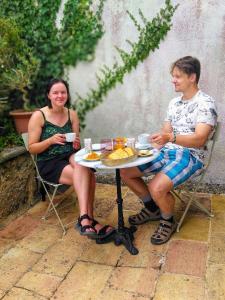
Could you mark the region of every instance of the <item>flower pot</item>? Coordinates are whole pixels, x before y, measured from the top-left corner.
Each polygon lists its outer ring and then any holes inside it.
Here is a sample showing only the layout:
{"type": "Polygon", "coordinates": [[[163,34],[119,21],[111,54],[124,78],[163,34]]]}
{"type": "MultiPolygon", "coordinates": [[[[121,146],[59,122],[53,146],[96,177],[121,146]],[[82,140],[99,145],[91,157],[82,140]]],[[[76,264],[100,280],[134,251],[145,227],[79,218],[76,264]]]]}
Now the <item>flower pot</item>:
{"type": "Polygon", "coordinates": [[[13,117],[15,126],[18,133],[20,134],[26,132],[28,132],[28,123],[31,116],[33,112],[34,111],[25,112],[27,111],[19,110],[14,110],[9,113],[11,117],[12,116],[13,117]]]}

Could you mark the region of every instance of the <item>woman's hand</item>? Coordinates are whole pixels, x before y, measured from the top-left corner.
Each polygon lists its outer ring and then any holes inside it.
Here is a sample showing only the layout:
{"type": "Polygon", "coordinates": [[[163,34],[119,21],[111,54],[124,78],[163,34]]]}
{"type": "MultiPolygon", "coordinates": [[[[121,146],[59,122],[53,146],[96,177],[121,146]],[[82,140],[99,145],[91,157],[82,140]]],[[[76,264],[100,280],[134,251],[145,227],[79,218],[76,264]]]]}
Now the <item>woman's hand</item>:
{"type": "Polygon", "coordinates": [[[62,145],[64,145],[66,140],[65,138],[65,134],[60,134],[58,133],[54,135],[48,139],[49,143],[49,145],[57,144],[62,145]]]}
{"type": "Polygon", "coordinates": [[[80,138],[78,137],[76,137],[74,142],[73,143],[73,148],[77,150],[80,149],[80,138]]]}

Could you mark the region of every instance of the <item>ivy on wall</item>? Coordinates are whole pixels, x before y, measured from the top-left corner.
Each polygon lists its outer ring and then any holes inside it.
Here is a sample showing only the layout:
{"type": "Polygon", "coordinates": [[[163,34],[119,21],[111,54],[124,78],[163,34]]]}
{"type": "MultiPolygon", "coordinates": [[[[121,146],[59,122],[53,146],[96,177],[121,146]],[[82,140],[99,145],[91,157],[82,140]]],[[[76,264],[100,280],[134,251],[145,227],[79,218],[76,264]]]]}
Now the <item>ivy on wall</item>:
{"type": "Polygon", "coordinates": [[[117,83],[122,83],[125,74],[130,73],[132,69],[136,68],[139,62],[141,62],[148,57],[149,53],[159,47],[160,41],[164,39],[167,33],[170,29],[172,25],[171,21],[175,11],[179,5],[173,6],[170,0],[165,0],[165,8],[162,8],[158,14],[150,22],[146,19],[141,11],[139,9],[139,14],[143,22],[144,26],[141,26],[130,12],[127,12],[133,22],[139,33],[138,41],[134,43],[128,40],[131,47],[131,52],[129,53],[121,49],[116,48],[120,55],[122,62],[120,65],[116,62],[112,68],[105,66],[100,70],[101,76],[99,73],[97,76],[98,85],[96,89],[92,89],[85,98],[80,96],[79,96],[74,106],[77,110],[80,120],[81,129],[85,127],[85,118],[87,113],[95,108],[99,103],[103,102],[103,98],[107,95],[109,91],[115,87],[117,83]]]}
{"type": "Polygon", "coordinates": [[[99,40],[103,34],[103,29],[101,21],[101,17],[103,6],[105,0],[100,1],[95,13],[92,10],[92,0],[68,0],[66,3],[61,28],[56,28],[56,20],[61,2],[61,0],[1,0],[0,5],[0,15],[13,18],[21,28],[22,32],[22,36],[26,41],[29,47],[31,47],[34,55],[39,61],[40,67],[36,79],[29,90],[29,95],[31,103],[35,103],[39,106],[43,105],[43,94],[47,81],[53,77],[61,77],[64,75],[66,66],[71,65],[75,66],[80,61],[85,61],[93,59],[95,48],[99,40]]]}
{"type": "Polygon", "coordinates": [[[65,65],[70,66],[70,65],[75,66],[80,61],[91,61],[94,57],[94,52],[98,41],[102,36],[104,32],[103,27],[101,20],[104,2],[106,0],[101,0],[95,14],[90,8],[91,1],[83,0],[73,0],[66,2],[64,9],[64,17],[62,21],[62,28],[60,34],[61,44],[62,50],[62,58],[65,65]],[[62,49],[66,49],[65,51],[62,49]]]}

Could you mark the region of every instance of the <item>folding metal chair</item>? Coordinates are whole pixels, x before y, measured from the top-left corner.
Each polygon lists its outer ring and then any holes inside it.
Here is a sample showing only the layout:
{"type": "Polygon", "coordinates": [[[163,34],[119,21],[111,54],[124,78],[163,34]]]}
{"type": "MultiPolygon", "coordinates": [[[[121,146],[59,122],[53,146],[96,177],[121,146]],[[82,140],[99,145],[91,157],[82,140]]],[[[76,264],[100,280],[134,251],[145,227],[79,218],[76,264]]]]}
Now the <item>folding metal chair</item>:
{"type": "Polygon", "coordinates": [[[191,194],[187,192],[186,191],[186,195],[188,199],[188,201],[184,200],[181,195],[181,191],[185,186],[185,184],[183,184],[179,187],[171,191],[172,194],[182,202],[183,202],[187,205],[183,213],[183,214],[178,223],[177,230],[178,233],[180,229],[180,228],[189,209],[191,205],[192,204],[196,206],[197,208],[205,213],[210,217],[214,216],[210,211],[197,200],[197,196],[196,193],[206,174],[206,172],[210,165],[214,147],[216,142],[218,139],[220,128],[220,124],[218,121],[217,125],[214,130],[213,134],[210,136],[206,146],[206,148],[209,152],[203,169],[201,173],[195,178],[193,191],[191,194]]]}
{"type": "MultiPolygon", "coordinates": [[[[51,211],[54,211],[58,220],[63,231],[63,235],[65,235],[66,231],[66,227],[71,223],[67,224],[63,224],[63,223],[57,211],[57,203],[55,206],[54,201],[54,199],[60,187],[66,186],[62,184],[56,184],[45,180],[41,177],[37,166],[36,159],[36,155],[30,154],[34,164],[36,170],[37,176],[37,180],[39,180],[49,200],[49,204],[44,216],[41,218],[46,220],[51,211]],[[50,191],[51,189],[51,193],[50,191]]],[[[22,138],[25,146],[28,152],[28,133],[22,133],[22,138]]]]}

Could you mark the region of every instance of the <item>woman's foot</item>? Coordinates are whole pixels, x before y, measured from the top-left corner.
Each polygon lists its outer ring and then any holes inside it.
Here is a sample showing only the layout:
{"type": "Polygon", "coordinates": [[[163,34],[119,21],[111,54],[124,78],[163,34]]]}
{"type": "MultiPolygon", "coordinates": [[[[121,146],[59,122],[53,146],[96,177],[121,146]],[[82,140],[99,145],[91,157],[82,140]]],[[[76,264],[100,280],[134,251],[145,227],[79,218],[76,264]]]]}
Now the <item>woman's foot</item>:
{"type": "Polygon", "coordinates": [[[79,231],[80,235],[86,236],[90,237],[95,238],[98,236],[97,232],[93,225],[92,226],[93,221],[86,213],[78,218],[77,225],[76,223],[75,228],[79,231]]]}
{"type": "Polygon", "coordinates": [[[96,231],[97,235],[97,238],[100,239],[106,239],[104,238],[108,237],[115,232],[115,228],[111,227],[113,226],[107,225],[102,225],[98,223],[99,222],[94,219],[92,219],[92,225],[96,231]]]}

